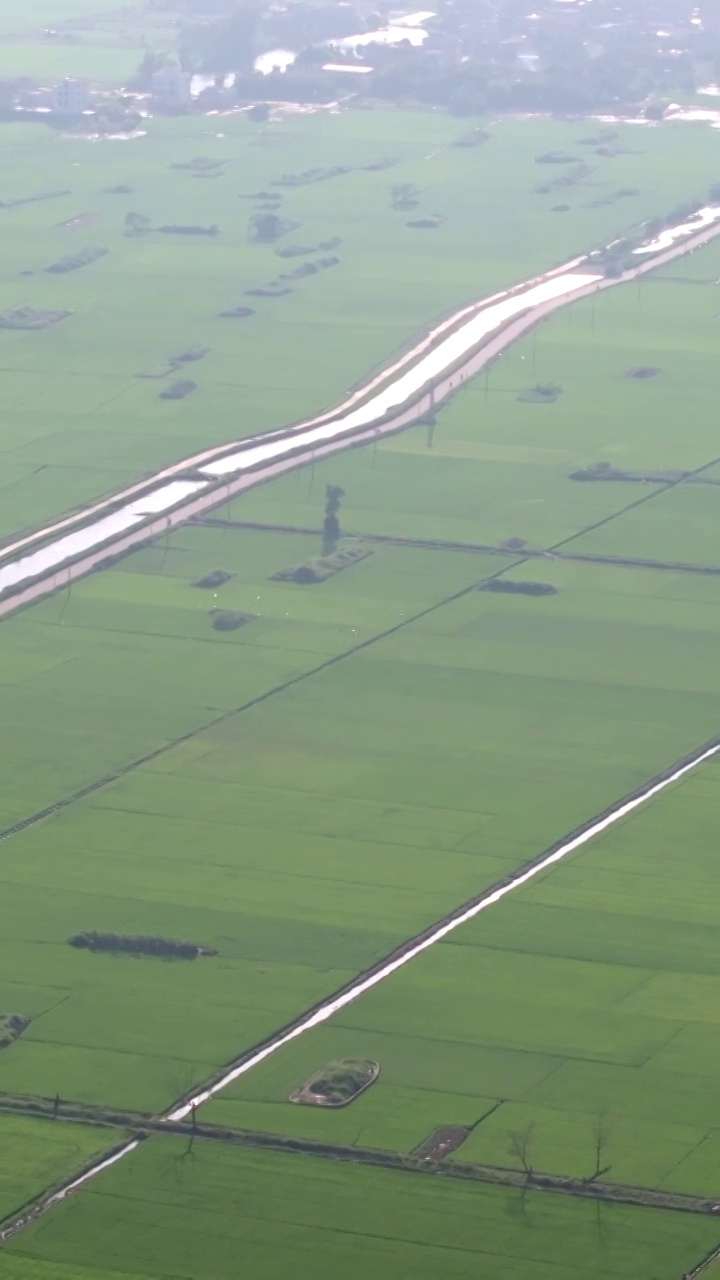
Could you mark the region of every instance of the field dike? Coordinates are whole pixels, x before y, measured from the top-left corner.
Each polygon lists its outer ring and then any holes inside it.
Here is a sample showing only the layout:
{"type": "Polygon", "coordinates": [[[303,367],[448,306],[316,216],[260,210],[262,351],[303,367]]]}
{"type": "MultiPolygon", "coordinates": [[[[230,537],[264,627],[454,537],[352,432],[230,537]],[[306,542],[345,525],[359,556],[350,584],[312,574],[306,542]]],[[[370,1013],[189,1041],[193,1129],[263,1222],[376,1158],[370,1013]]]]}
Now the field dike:
{"type": "MultiPolygon", "coordinates": [[[[6,1220],[0,1231],[0,1246],[138,1147],[155,1132],[178,1133],[224,1141],[387,1166],[411,1172],[430,1172],[507,1186],[662,1209],[717,1215],[720,1206],[712,1200],[647,1189],[536,1174],[530,1177],[518,1170],[454,1162],[450,1165],[390,1153],[335,1147],[313,1142],[197,1125],[196,1109],[292,1041],[326,1021],[465,924],[557,864],[720,753],[720,735],[678,761],[581,827],[483,894],[461,905],[439,922],[411,938],[348,985],[233,1062],[195,1092],[187,1095],[163,1115],[150,1119],[70,1105],[63,1109],[63,1119],[118,1127],[141,1122],[142,1128],[123,1144],[102,1155],[73,1177],[6,1220]]],[[[47,1100],[8,1099],[4,1104],[0,1097],[0,1110],[47,1116],[47,1100]]],[[[720,1254],[720,1246],[679,1280],[699,1276],[720,1254]]]]}

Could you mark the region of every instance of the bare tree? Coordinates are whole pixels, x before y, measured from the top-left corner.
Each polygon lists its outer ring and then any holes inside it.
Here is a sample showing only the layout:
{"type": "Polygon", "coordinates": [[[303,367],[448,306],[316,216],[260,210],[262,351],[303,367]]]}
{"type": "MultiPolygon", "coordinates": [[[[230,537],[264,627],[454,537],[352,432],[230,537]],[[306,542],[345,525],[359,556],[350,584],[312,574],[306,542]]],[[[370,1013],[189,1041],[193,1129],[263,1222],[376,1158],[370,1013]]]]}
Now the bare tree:
{"type": "Polygon", "coordinates": [[[509,1144],[508,1149],[510,1154],[519,1161],[528,1181],[532,1176],[533,1170],[530,1161],[530,1149],[535,1127],[532,1121],[523,1130],[508,1131],[509,1144]]]}
{"type": "Polygon", "coordinates": [[[612,1124],[606,1112],[602,1111],[597,1116],[592,1129],[595,1158],[595,1168],[593,1174],[586,1181],[593,1182],[609,1171],[612,1166],[603,1164],[608,1143],[612,1135],[612,1124]]]}

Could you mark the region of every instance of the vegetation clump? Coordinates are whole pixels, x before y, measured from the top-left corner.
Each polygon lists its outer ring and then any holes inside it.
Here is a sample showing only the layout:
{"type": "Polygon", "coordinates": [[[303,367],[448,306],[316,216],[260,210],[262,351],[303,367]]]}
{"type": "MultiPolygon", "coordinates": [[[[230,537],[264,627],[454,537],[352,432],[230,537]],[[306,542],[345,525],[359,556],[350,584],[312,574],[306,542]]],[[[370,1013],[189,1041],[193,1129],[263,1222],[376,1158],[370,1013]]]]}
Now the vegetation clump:
{"type": "Polygon", "coordinates": [[[558,589],[551,584],[531,581],[518,581],[495,578],[481,585],[480,590],[495,593],[520,594],[535,596],[544,596],[556,594],[558,589]]]}
{"type": "Polygon", "coordinates": [[[110,252],[107,248],[96,246],[88,246],[71,255],[61,258],[44,269],[49,273],[60,274],[70,272],[89,265],[110,252]]]}
{"type": "Polygon", "coordinates": [[[19,1037],[30,1024],[30,1019],[18,1014],[0,1014],[0,1049],[8,1047],[19,1037]]]}
{"type": "Polygon", "coordinates": [[[78,949],[85,949],[95,952],[120,952],[134,955],[155,956],[165,958],[195,960],[199,957],[214,956],[218,954],[216,949],[202,946],[198,944],[170,939],[159,936],[137,936],[87,931],[72,936],[68,941],[70,945],[78,949]]]}
{"type": "Polygon", "coordinates": [[[273,185],[295,187],[324,181],[347,174],[353,170],[345,166],[337,165],[328,167],[315,167],[297,174],[284,174],[278,179],[273,181],[273,185]]]}
{"type": "Polygon", "coordinates": [[[285,285],[278,281],[271,281],[264,285],[259,285],[245,290],[246,296],[269,297],[277,297],[289,294],[293,291],[289,286],[285,285]]]}
{"type": "Polygon", "coordinates": [[[346,547],[338,550],[329,555],[309,559],[300,565],[280,570],[270,576],[272,580],[291,581],[301,584],[313,584],[323,582],[337,573],[366,558],[373,553],[369,550],[359,547],[346,547]]]}
{"type": "Polygon", "coordinates": [[[282,219],[277,214],[269,212],[255,214],[250,221],[248,231],[248,239],[254,243],[271,243],[282,236],[297,228],[299,224],[288,219],[282,219]]]}
{"type": "Polygon", "coordinates": [[[210,611],[210,615],[213,629],[220,631],[235,631],[255,619],[255,615],[246,613],[216,608],[210,611]]]}
{"type": "Polygon", "coordinates": [[[64,197],[71,194],[70,189],[55,189],[30,196],[19,198],[0,200],[0,208],[13,208],[32,203],[64,197]]]}
{"type": "Polygon", "coordinates": [[[556,164],[561,165],[573,163],[577,157],[573,157],[561,151],[552,150],[535,157],[535,162],[539,164],[556,164]]]}
{"type": "Polygon", "coordinates": [[[489,140],[491,136],[489,132],[478,127],[467,132],[455,140],[452,145],[457,148],[466,148],[475,147],[481,145],[489,140]]]}
{"type": "Polygon", "coordinates": [[[602,461],[591,464],[586,468],[570,473],[570,479],[582,481],[614,481],[664,484],[669,483],[676,483],[691,477],[692,473],[685,470],[662,470],[647,472],[641,472],[616,468],[606,461],[602,461]]]}
{"type": "Polygon", "coordinates": [[[221,569],[216,569],[200,578],[193,583],[194,587],[205,589],[213,589],[223,585],[234,577],[233,574],[221,569]]]}
{"type": "Polygon", "coordinates": [[[199,156],[185,162],[178,162],[172,163],[169,167],[175,170],[182,170],[189,171],[194,174],[213,172],[223,169],[229,162],[227,159],[215,159],[203,156],[199,156]]]}
{"type": "Polygon", "coordinates": [[[554,403],[562,393],[562,387],[553,383],[547,383],[545,384],[538,384],[534,387],[521,391],[517,397],[518,401],[525,403],[544,404],[554,403]]]}
{"type": "Polygon", "coordinates": [[[194,381],[187,379],[173,381],[159,393],[161,398],[171,400],[175,400],[183,398],[190,394],[197,389],[197,385],[194,381]]]}
{"type": "Polygon", "coordinates": [[[330,1107],[341,1107],[349,1104],[375,1081],[380,1073],[380,1065],[376,1061],[359,1059],[342,1059],[332,1061],[312,1075],[301,1087],[290,1094],[290,1102],[308,1105],[330,1107]]]}
{"type": "Polygon", "coordinates": [[[70,310],[44,310],[27,307],[11,308],[0,312],[0,328],[23,330],[42,330],[62,321],[72,314],[70,310]]]}
{"type": "Polygon", "coordinates": [[[219,234],[219,227],[214,224],[206,226],[195,224],[164,224],[155,229],[160,233],[190,236],[201,236],[214,237],[219,234]]]}
{"type": "Polygon", "coordinates": [[[174,366],[178,366],[203,359],[212,350],[208,347],[196,346],[185,350],[174,356],[169,357],[169,363],[174,366]]]}
{"type": "Polygon", "coordinates": [[[276,255],[282,258],[290,258],[308,255],[319,250],[327,251],[336,249],[341,246],[342,242],[341,237],[336,236],[318,242],[314,245],[303,245],[293,244],[285,246],[275,250],[276,255]]]}

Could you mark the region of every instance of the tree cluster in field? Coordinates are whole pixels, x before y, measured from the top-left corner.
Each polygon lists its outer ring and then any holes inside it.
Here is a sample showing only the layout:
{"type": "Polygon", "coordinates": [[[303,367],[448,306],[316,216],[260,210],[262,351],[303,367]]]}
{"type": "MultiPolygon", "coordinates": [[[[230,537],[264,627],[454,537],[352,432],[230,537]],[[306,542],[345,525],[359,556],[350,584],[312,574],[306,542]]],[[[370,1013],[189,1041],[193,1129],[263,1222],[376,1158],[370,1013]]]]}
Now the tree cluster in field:
{"type": "Polygon", "coordinates": [[[120,952],[130,954],[192,960],[202,956],[214,956],[218,954],[217,949],[204,947],[193,943],[165,938],[160,936],[137,936],[87,931],[75,935],[69,939],[69,945],[79,949],[85,949],[95,952],[120,952]]]}
{"type": "Polygon", "coordinates": [[[73,313],[68,310],[45,310],[28,307],[18,307],[0,311],[0,329],[39,330],[47,328],[69,317],[73,313]]]}
{"type": "Polygon", "coordinates": [[[518,401],[526,403],[548,404],[556,402],[562,394],[563,388],[557,384],[551,383],[539,383],[533,387],[521,391],[517,397],[518,401]]]}
{"type": "Polygon", "coordinates": [[[171,169],[191,172],[191,176],[218,176],[226,171],[230,160],[199,156],[185,162],[176,162],[169,164],[171,169]]]}
{"type": "Polygon", "coordinates": [[[151,223],[151,219],[145,215],[130,211],[126,216],[124,222],[125,228],[124,235],[131,238],[147,235],[151,233],[160,233],[193,236],[216,237],[219,233],[219,227],[215,224],[210,225],[190,224],[165,224],[154,227],[151,223]]]}
{"type": "Polygon", "coordinates": [[[255,619],[255,615],[238,611],[233,611],[219,608],[215,608],[210,611],[210,616],[213,629],[224,632],[237,630],[255,619]]]}
{"type": "Polygon", "coordinates": [[[338,235],[330,238],[320,241],[313,245],[303,245],[293,244],[285,246],[275,250],[276,255],[282,258],[291,258],[308,255],[321,250],[326,251],[334,250],[342,245],[342,239],[338,235]]]}
{"type": "Polygon", "coordinates": [[[71,194],[70,189],[55,189],[30,196],[0,200],[0,208],[13,208],[32,203],[40,202],[66,196],[71,194]]]}
{"type": "Polygon", "coordinates": [[[189,379],[179,379],[169,384],[159,393],[159,397],[168,400],[176,400],[184,398],[197,389],[197,383],[189,379]]]}
{"type": "Polygon", "coordinates": [[[107,248],[96,246],[87,246],[75,253],[64,257],[52,263],[44,269],[47,273],[62,274],[77,270],[93,263],[110,252],[107,248]]]}
{"type": "Polygon", "coordinates": [[[9,1047],[24,1031],[29,1025],[30,1019],[18,1014],[0,1014],[0,1049],[9,1047]]]}
{"type": "Polygon", "coordinates": [[[534,596],[544,596],[557,594],[558,589],[551,584],[531,581],[516,581],[508,579],[494,578],[481,585],[480,590],[495,593],[520,594],[534,596]]]}
{"type": "MultiPolygon", "coordinates": [[[[288,282],[310,277],[337,266],[342,262],[338,255],[328,255],[315,260],[303,262],[296,267],[281,273],[267,282],[250,287],[244,291],[246,296],[261,297],[278,297],[291,293],[292,289],[288,282]]],[[[257,218],[257,214],[251,225],[251,233],[257,218]]]]}
{"type": "Polygon", "coordinates": [[[250,220],[248,228],[248,239],[254,243],[271,243],[293,230],[298,228],[299,224],[288,219],[282,219],[275,212],[255,213],[250,220]]]}
{"type": "Polygon", "coordinates": [[[569,478],[578,481],[608,481],[650,483],[659,484],[678,483],[691,477],[692,473],[685,470],[662,470],[646,472],[641,472],[616,468],[610,462],[602,461],[591,464],[586,468],[577,470],[571,473],[569,478]]]}
{"type": "Polygon", "coordinates": [[[337,573],[366,558],[373,553],[369,550],[359,547],[344,547],[329,555],[309,559],[300,565],[280,570],[271,575],[271,580],[292,581],[301,584],[314,584],[323,582],[337,573]]]}
{"type": "Polygon", "coordinates": [[[198,588],[205,589],[214,589],[225,584],[233,578],[233,574],[221,569],[216,569],[208,573],[191,584],[198,588]]]}

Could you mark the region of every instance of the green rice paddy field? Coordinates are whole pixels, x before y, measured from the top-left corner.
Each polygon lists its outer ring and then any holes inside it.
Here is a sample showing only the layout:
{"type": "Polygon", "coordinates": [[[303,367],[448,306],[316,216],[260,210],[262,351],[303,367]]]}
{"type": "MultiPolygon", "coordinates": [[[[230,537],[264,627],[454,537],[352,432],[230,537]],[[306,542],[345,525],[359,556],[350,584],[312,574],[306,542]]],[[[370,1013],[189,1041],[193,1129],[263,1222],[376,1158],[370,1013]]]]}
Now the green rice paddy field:
{"type": "Polygon", "coordinates": [[[6,537],[201,448],[289,422],[328,406],[429,322],[457,305],[547,269],[708,188],[718,177],[717,137],[704,126],[617,127],[616,156],[602,156],[584,142],[599,126],[520,120],[495,123],[485,146],[464,149],[452,145],[467,131],[462,122],[438,113],[318,111],[257,127],[241,115],[148,120],[139,136],[127,141],[77,139],[43,126],[0,125],[0,149],[4,158],[3,201],[34,201],[0,209],[0,310],[20,307],[73,312],[66,320],[40,331],[0,330],[0,537],[6,537]],[[293,242],[308,246],[338,236],[340,265],[293,284],[293,293],[272,299],[244,295],[298,262],[277,257],[274,249],[293,242]],[[199,346],[210,351],[190,372],[199,389],[180,402],[158,399],[166,380],[139,376],[162,367],[169,357],[199,346]],[[248,223],[263,201],[249,198],[264,190],[284,195],[280,215],[298,225],[273,246],[248,242],[248,223]],[[535,162],[550,150],[563,151],[590,166],[589,176],[561,193],[569,212],[552,212],[560,194],[536,192],[558,177],[558,167],[535,162]],[[418,215],[439,214],[446,220],[436,231],[410,229],[405,214],[390,209],[390,188],[404,182],[419,187],[418,215]],[[146,215],[153,225],[217,225],[218,236],[124,235],[127,214],[146,215]],[[285,174],[339,165],[353,170],[330,180],[289,187],[273,185],[285,174]],[[71,273],[47,274],[47,266],[87,248],[109,249],[105,256],[71,273]],[[184,167],[197,156],[224,163],[209,178],[184,167]],[[220,312],[250,303],[256,313],[244,319],[220,318],[220,312]],[[397,163],[381,172],[366,169],[384,159],[397,163]]]}
{"type": "Polygon", "coordinates": [[[715,1197],[719,1188],[720,1122],[715,1078],[720,1039],[718,1010],[719,954],[714,827],[720,781],[716,765],[710,765],[552,871],[466,926],[403,971],[233,1085],[205,1114],[219,1124],[293,1134],[337,1143],[410,1151],[440,1125],[457,1124],[473,1130],[456,1154],[462,1161],[519,1167],[511,1149],[511,1135],[532,1128],[530,1162],[536,1170],[585,1178],[595,1170],[595,1130],[600,1116],[607,1130],[601,1164],[609,1180],[715,1197]],[[343,1057],[370,1057],[384,1064],[380,1081],[346,1110],[332,1111],[290,1105],[287,1095],[324,1062],[343,1057]]]}
{"type": "Polygon", "coordinates": [[[625,1280],[679,1280],[685,1266],[700,1260],[714,1246],[717,1228],[712,1219],[617,1206],[593,1205],[538,1193],[521,1194],[434,1178],[358,1168],[305,1157],[240,1151],[197,1141],[189,1157],[184,1139],[154,1139],[82,1193],[10,1243],[2,1260],[6,1280],[118,1280],[138,1276],[154,1280],[171,1275],[181,1280],[236,1280],[239,1266],[258,1280],[275,1280],[289,1265],[300,1280],[329,1279],[339,1274],[359,1280],[370,1272],[384,1280],[479,1275],[497,1280],[625,1280]]]}
{"type": "Polygon", "coordinates": [[[33,1200],[50,1186],[68,1179],[81,1166],[87,1163],[100,1152],[117,1144],[119,1135],[115,1132],[72,1123],[47,1123],[40,1120],[4,1114],[0,1116],[0,1150],[2,1154],[0,1165],[0,1221],[24,1203],[33,1200]]]}
{"type": "MultiPolygon", "coordinates": [[[[29,1016],[30,1026],[0,1057],[0,1091],[156,1112],[397,946],[719,731],[720,576],[574,559],[586,555],[719,565],[711,483],[573,482],[568,473],[600,460],[638,473],[677,470],[720,477],[713,407],[717,401],[715,246],[653,279],[568,309],[514,349],[426,425],[266,485],[215,513],[226,524],[189,526],[5,622],[0,630],[0,881],[0,1009],[29,1016]],[[274,573],[319,554],[326,484],[343,486],[342,530],[372,554],[318,586],[273,579],[274,573]],[[218,948],[219,956],[185,964],[76,951],[66,940],[83,929],[166,935],[218,948]],[[556,595],[496,594],[476,589],[494,577],[553,585],[556,595]],[[540,380],[562,388],[554,405],[527,404],[517,397],[540,380]],[[212,608],[252,615],[237,632],[214,630],[212,608]],[[218,567],[232,576],[215,592],[193,584],[218,567]]],[[[74,317],[44,333],[4,334],[8,398],[0,429],[9,460],[0,502],[8,534],[199,446],[291,419],[328,402],[433,313],[541,268],[604,235],[711,184],[715,136],[689,128],[627,132],[644,154],[602,162],[648,173],[643,196],[561,218],[519,196],[538,180],[534,154],[583,136],[581,126],[506,122],[478,152],[449,147],[459,123],[429,116],[360,114],[293,118],[256,135],[243,120],[197,121],[194,140],[169,121],[114,151],[37,132],[17,168],[44,154],[27,189],[47,184],[52,163],[80,164],[77,211],[115,202],[113,253],[82,273],[22,278],[23,301],[75,296],[74,317]],[[313,238],[340,230],[356,258],[289,297],[263,301],[249,322],[214,319],[273,258],[243,240],[250,204],[235,199],[291,166],[337,162],[353,141],[361,164],[402,149],[402,167],[293,191],[286,202],[313,238]],[[388,185],[432,172],[433,209],[456,210],[425,254],[387,206],[388,185]],[[221,190],[235,238],[180,245],[121,236],[125,206],[165,217],[224,222],[221,190]],[[166,405],[137,371],[191,344],[210,345],[193,399],[166,405]],[[217,182],[195,180],[169,163],[230,146],[234,163],[217,182]],[[99,197],[100,189],[134,158],[136,194],[99,197]],[[91,398],[103,381],[106,413],[91,398]],[[83,405],[64,399],[71,380],[83,405]]],[[[713,1071],[718,1054],[715,819],[718,767],[712,765],[481,918],[234,1086],[201,1113],[207,1122],[406,1153],[444,1123],[473,1127],[457,1159],[512,1166],[509,1132],[528,1132],[534,1168],[586,1177],[594,1170],[593,1132],[602,1118],[608,1180],[720,1198],[720,1122],[713,1071]],[[288,1093],[332,1057],[377,1057],[380,1081],[339,1112],[290,1105],[288,1093]]],[[[713,1219],[580,1202],[197,1142],[190,1157],[174,1139],[155,1139],[4,1248],[0,1269],[11,1280],[101,1280],[123,1276],[234,1280],[239,1261],[254,1277],[277,1276],[292,1254],[298,1274],[482,1275],[491,1280],[634,1277],[676,1280],[718,1242],[713,1219]]],[[[0,1218],[107,1143],[97,1130],[6,1118],[7,1186],[0,1184],[0,1218]]],[[[15,263],[46,260],[53,202],[9,210],[15,263]]]]}

